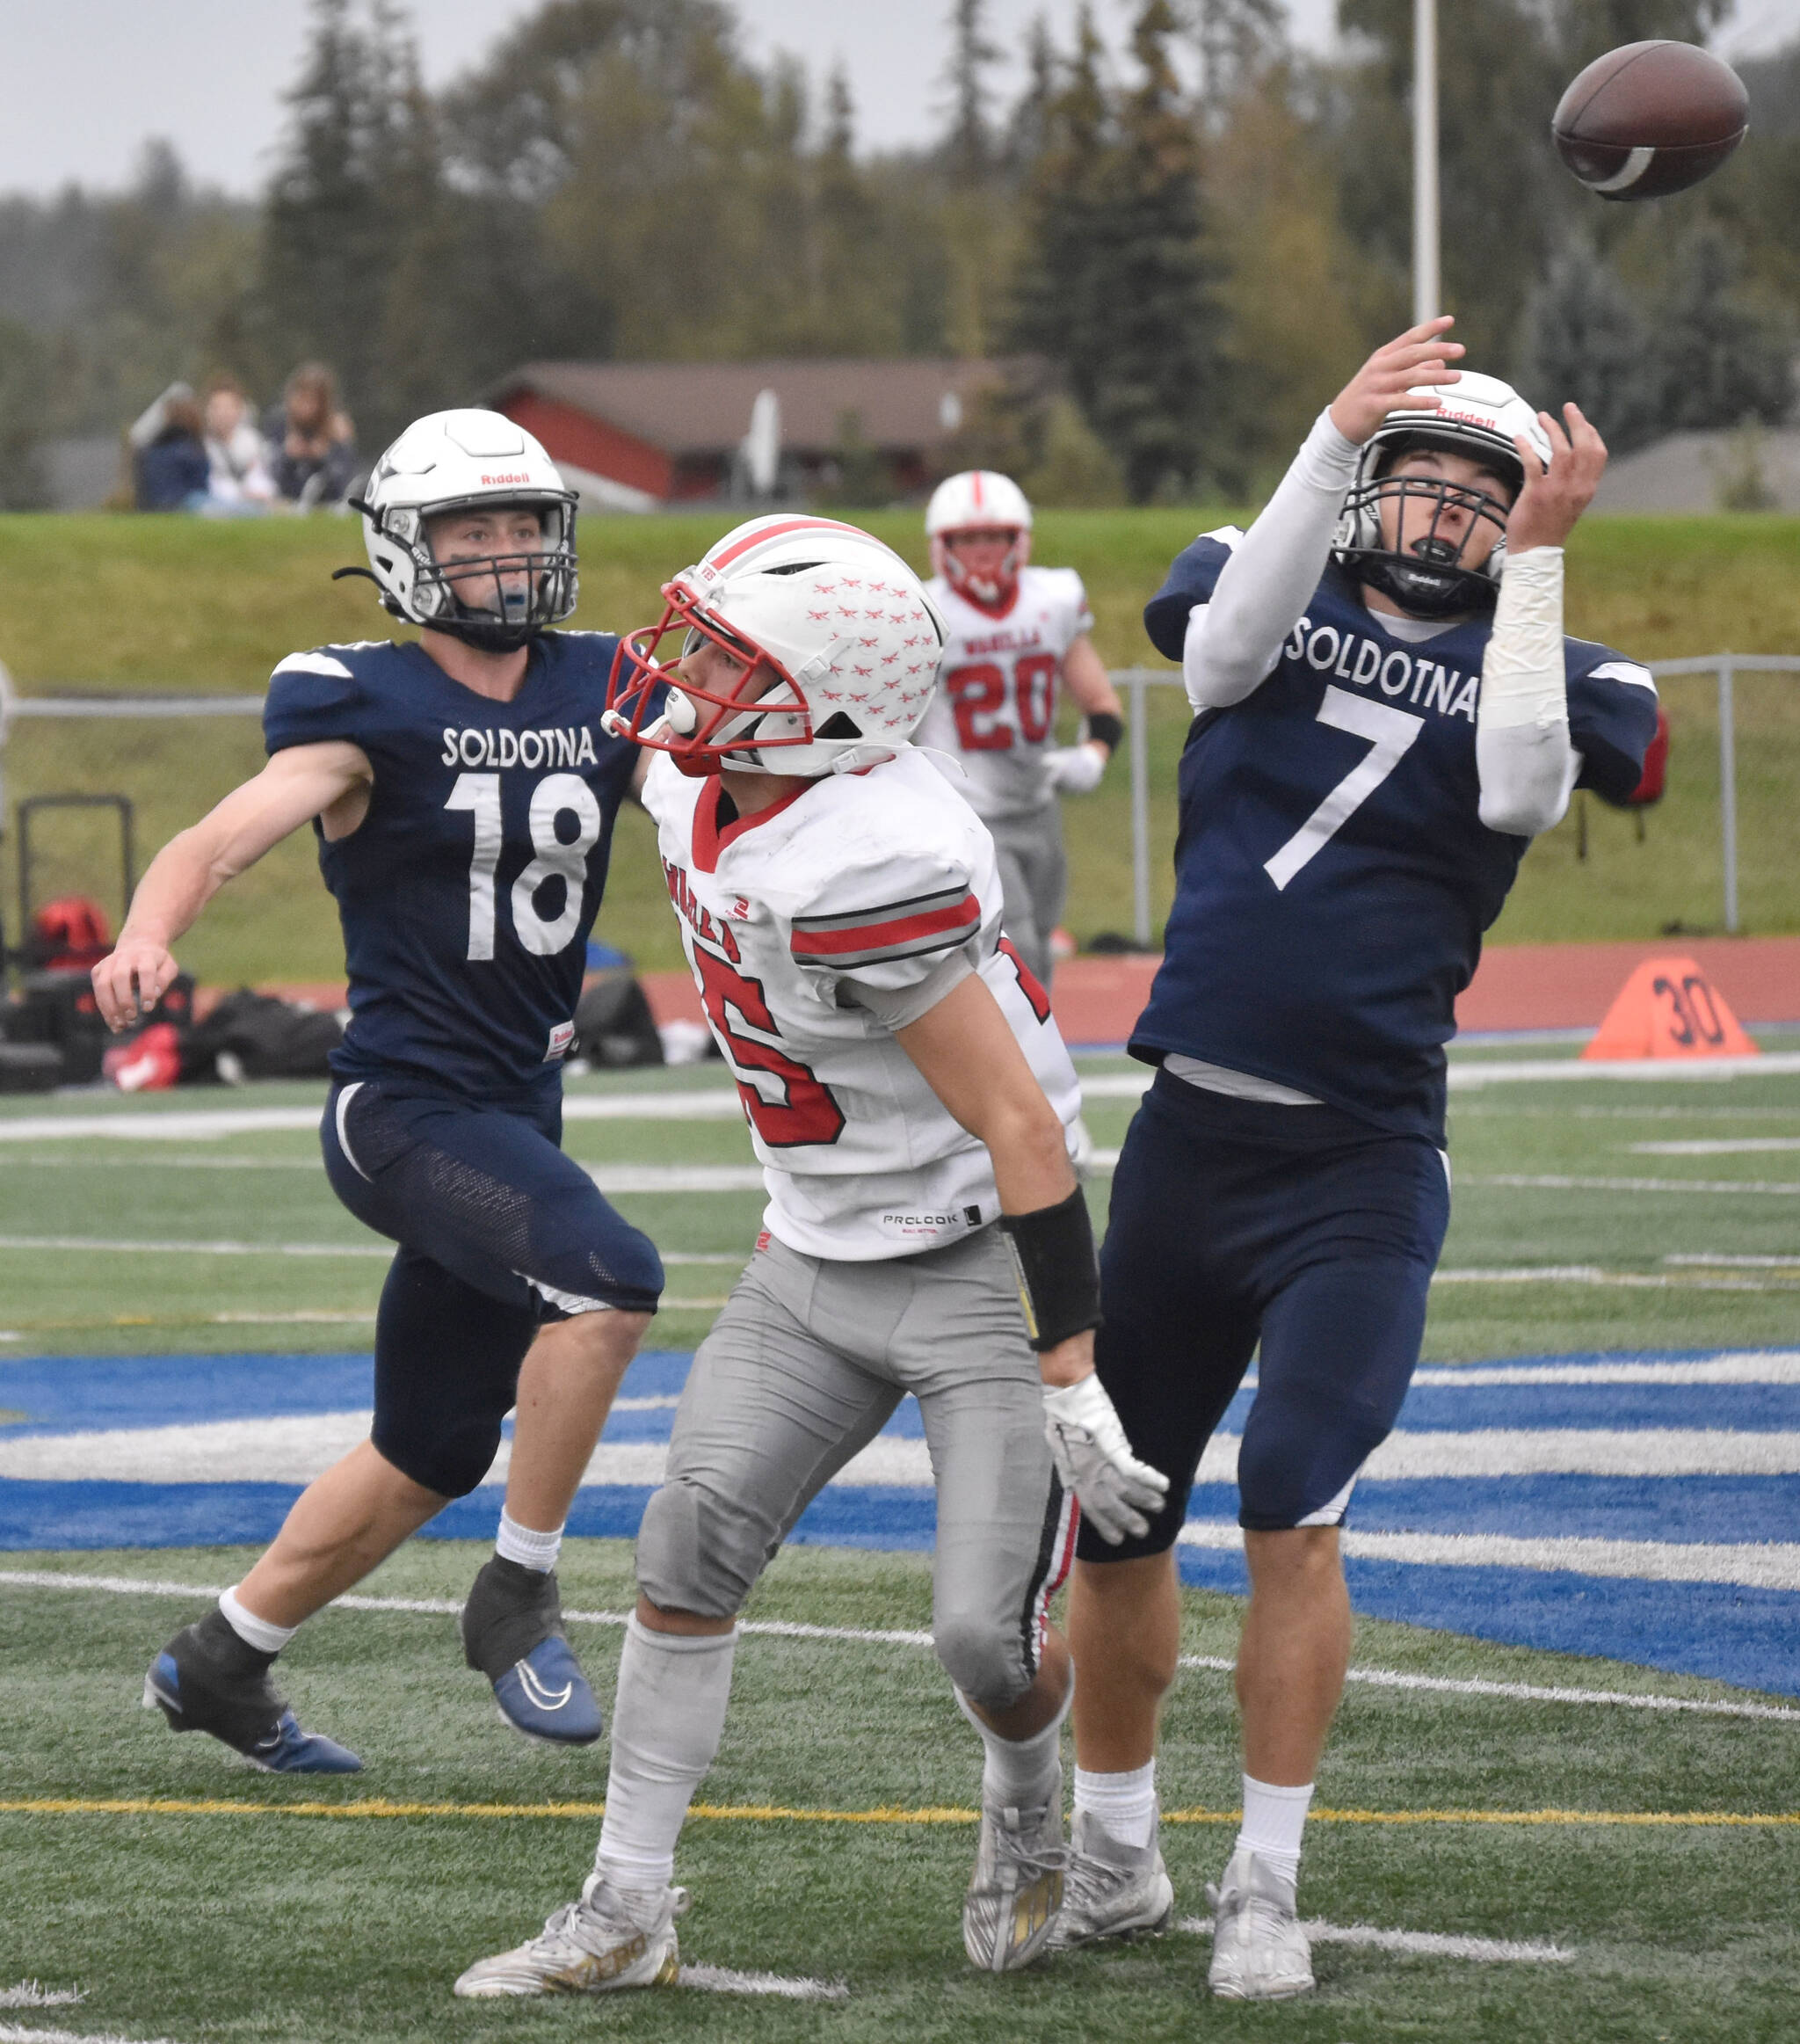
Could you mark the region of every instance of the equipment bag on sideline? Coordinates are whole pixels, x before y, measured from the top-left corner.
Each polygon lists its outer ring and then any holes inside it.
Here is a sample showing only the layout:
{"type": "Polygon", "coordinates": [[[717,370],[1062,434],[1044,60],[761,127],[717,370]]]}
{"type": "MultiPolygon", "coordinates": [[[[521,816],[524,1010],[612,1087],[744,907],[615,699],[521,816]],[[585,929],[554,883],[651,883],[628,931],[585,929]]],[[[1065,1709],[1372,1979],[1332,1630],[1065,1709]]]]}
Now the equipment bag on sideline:
{"type": "Polygon", "coordinates": [[[329,1056],[344,1034],[337,1016],[243,988],[220,1000],[205,1019],[188,1030],[181,1040],[180,1083],[329,1076],[329,1056]]]}

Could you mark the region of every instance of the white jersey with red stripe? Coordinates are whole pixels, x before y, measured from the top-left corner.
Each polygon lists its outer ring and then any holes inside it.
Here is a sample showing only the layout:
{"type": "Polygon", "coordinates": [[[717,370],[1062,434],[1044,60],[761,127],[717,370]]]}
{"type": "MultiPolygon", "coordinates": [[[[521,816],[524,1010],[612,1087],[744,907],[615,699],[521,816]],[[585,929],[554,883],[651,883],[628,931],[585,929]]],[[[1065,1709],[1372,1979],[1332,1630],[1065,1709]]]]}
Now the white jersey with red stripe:
{"type": "Polygon", "coordinates": [[[913,741],[953,755],[940,767],[981,816],[991,821],[1034,814],[1052,797],[1042,754],[1053,743],[1057,687],[1067,650],[1094,624],[1079,574],[1074,569],[1027,566],[1020,570],[1012,600],[1003,610],[979,607],[938,577],[926,585],[948,628],[936,693],[913,741]]]}
{"type": "Polygon", "coordinates": [[[1078,1080],[1042,989],[1004,941],[994,847],[986,828],[923,755],[907,747],[882,766],[816,780],[773,807],[721,823],[721,782],[684,776],[665,755],[656,755],[643,790],[686,949],[713,1033],[737,1080],[770,1197],[764,1224],[772,1236],[802,1253],[851,1262],[894,1258],[961,1240],[996,1219],[1000,1210],[989,1153],[944,1108],[895,1037],[973,971],[991,989],[1052,1106],[1071,1131],[1080,1108],[1078,1080]]]}

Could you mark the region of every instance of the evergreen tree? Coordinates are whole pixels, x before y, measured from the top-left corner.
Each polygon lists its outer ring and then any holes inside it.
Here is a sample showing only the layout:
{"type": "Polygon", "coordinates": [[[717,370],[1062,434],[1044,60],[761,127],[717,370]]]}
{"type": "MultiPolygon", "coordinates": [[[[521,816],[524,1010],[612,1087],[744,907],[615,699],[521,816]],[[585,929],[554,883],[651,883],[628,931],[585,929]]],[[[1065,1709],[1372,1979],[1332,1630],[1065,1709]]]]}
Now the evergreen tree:
{"type": "Polygon", "coordinates": [[[439,377],[412,367],[422,353],[404,333],[422,309],[415,295],[396,303],[396,279],[404,277],[413,293],[427,280],[408,254],[431,227],[440,183],[433,129],[418,82],[415,54],[391,0],[368,0],[359,19],[350,0],[314,0],[314,30],[306,69],[289,98],[294,117],[286,157],[272,185],[265,211],[261,296],[266,324],[293,355],[319,356],[333,366],[366,439],[378,443],[404,423],[404,414],[439,377]]]}
{"type": "Polygon", "coordinates": [[[1753,421],[1774,424],[1786,417],[1793,400],[1793,326],[1788,319],[1763,309],[1738,288],[1738,266],[1729,244],[1715,229],[1697,231],[1684,246],[1671,281],[1652,308],[1651,355],[1659,384],[1662,430],[1720,428],[1753,421]]]}
{"type": "Polygon", "coordinates": [[[1184,105],[1168,49],[1176,25],[1167,0],[1146,0],[1134,25],[1132,47],[1143,79],[1125,100],[1114,213],[1116,236],[1107,269],[1110,331],[1092,404],[1092,423],[1122,464],[1132,499],[1141,502],[1191,488],[1201,465],[1202,431],[1220,396],[1220,322],[1202,243],[1198,144],[1194,123],[1184,105]]]}
{"type": "Polygon", "coordinates": [[[1529,302],[1519,382],[1531,403],[1558,414],[1564,403],[1573,401],[1597,427],[1613,455],[1626,454],[1666,431],[1661,373],[1649,349],[1646,327],[1616,275],[1586,237],[1576,236],[1557,253],[1529,302]]]}
{"type": "Polygon", "coordinates": [[[42,447],[50,388],[49,353],[41,338],[15,320],[0,319],[0,511],[40,509],[49,502],[42,447]]]}

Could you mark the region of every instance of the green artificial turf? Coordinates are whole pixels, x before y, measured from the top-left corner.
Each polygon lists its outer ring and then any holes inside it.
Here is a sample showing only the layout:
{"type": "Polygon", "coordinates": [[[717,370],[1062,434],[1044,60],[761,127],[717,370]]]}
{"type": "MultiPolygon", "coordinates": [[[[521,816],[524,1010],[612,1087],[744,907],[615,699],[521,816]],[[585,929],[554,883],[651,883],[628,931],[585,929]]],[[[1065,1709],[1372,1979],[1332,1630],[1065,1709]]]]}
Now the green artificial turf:
{"type": "MultiPolygon", "coordinates": [[[[678,1989],[570,2004],[458,2005],[448,1984],[470,1960],[519,1940],[577,1887],[596,1838],[605,1748],[560,1755],[509,1735],[457,1651],[451,1617],[339,1610],[321,1616],[283,1659],[283,1677],[304,1719],[356,1745],[367,1771],[339,1779],[258,1777],[204,1737],[175,1738],[135,1704],[146,1662],[202,1600],[0,1586],[9,1651],[0,1663],[0,1804],[221,1800],[250,1812],[0,1808],[9,1903],[0,1917],[0,1978],[84,1990],[81,2009],[19,2019],[34,2029],[277,2043],[583,2036],[987,2040],[1369,2039],[1770,2040],[1789,2035],[1800,1826],[1595,1822],[1600,1815],[1792,1816],[1796,1724],[1356,1685],[1347,1692],[1309,1837],[1303,1908],[1333,1923],[1557,1944],[1562,1964],[1489,1964],[1319,1944],[1317,1995],[1282,2009],[1235,2008],[1204,1998],[1205,1939],[1183,1932],[992,1981],[966,1968],[956,1916],[975,1843],[969,1822],[854,1823],[719,1815],[691,1822],[677,1864],[695,1900],[681,1934],[688,1962],[843,1982],[847,1999],[818,2006],[678,1989]],[[353,1819],[272,1815],[296,1802],[344,1808],[377,1798],[445,1813],[353,1819]],[[586,1806],[568,1816],[446,1814],[548,1803],[586,1806]],[[1467,1822],[1549,1811],[1586,1813],[1586,1822],[1467,1822]]],[[[969,1810],[976,1793],[978,1752],[929,1653],[915,1647],[748,1636],[739,1647],[731,1719],[701,1800],[713,1810],[969,1810]]],[[[1186,1672],[1166,1718],[1160,1779],[1166,1810],[1212,1814],[1163,1832],[1180,1917],[1196,1916],[1229,1849],[1238,1787],[1234,1714],[1225,1675],[1186,1672]]],[[[749,1615],[839,1626],[920,1627],[929,1618],[928,1559],[792,1548],[771,1568],[749,1615]]],[[[1359,1633],[1357,1664],[1441,1676],[1731,1699],[1724,1686],[1369,1622],[1359,1633]]],[[[243,1550],[95,1556],[12,1555],[8,1566],[218,1585],[248,1564],[243,1550]]],[[[416,1543],[364,1586],[368,1594],[456,1600],[481,1559],[473,1544],[416,1543]]],[[[559,1569],[570,1608],[622,1611],[630,1590],[625,1544],[576,1541],[559,1569]]],[[[1184,1647],[1194,1655],[1230,1655],[1238,1608],[1229,1597],[1186,1593],[1184,1647]]],[[[603,1695],[616,1667],[617,1627],[573,1623],[572,1636],[603,1695]]]]}
{"type": "MultiPolygon", "coordinates": [[[[176,518],[0,516],[0,655],[25,694],[74,687],[259,692],[274,661],[298,645],[388,633],[366,582],[330,583],[330,568],[360,557],[353,520],[200,521],[176,518]]],[[[1647,660],[1719,651],[1791,651],[1800,642],[1800,521],[1771,515],[1712,519],[1600,519],[1580,527],[1570,551],[1570,627],[1647,660]]],[[[1664,690],[1675,730],[1669,793],[1637,839],[1637,819],[1588,803],[1586,859],[1575,815],[1535,844],[1494,936],[1500,942],[1654,936],[1673,922],[1692,931],[1719,927],[1718,768],[1713,682],[1705,678],[1672,680],[1664,690]]],[[[137,804],[142,859],[261,764],[255,721],[222,718],[178,724],[20,721],[4,757],[9,796],[119,789],[137,804]]],[[[301,832],[215,900],[180,954],[204,981],[227,983],[341,977],[336,914],[316,877],[310,833],[301,832]]],[[[1745,676],[1737,685],[1743,927],[1763,933],[1800,928],[1800,811],[1789,797],[1800,775],[1800,678],[1745,676]]],[[[1173,555],[1200,530],[1241,513],[1181,509],[1043,513],[1034,540],[1037,558],[1079,567],[1097,614],[1096,643],[1112,665],[1162,666],[1138,621],[1173,555]]],[[[658,584],[717,536],[723,515],[595,519],[584,523],[582,627],[616,629],[650,621],[659,610],[658,584]]],[[[1132,924],[1128,780],[1121,761],[1097,794],[1063,804],[1071,860],[1068,926],[1083,940],[1132,924]]],[[[599,933],[650,967],[679,967],[679,951],[646,818],[631,809],[621,817],[599,933]]],[[[1159,930],[1170,898],[1175,772],[1187,715],[1179,687],[1149,690],[1153,920],[1159,930]]],[[[117,891],[111,843],[101,818],[68,816],[44,820],[38,891],[117,891]]],[[[869,514],[867,523],[922,566],[920,521],[911,512],[869,514]]],[[[17,898],[12,850],[0,847],[0,900],[17,898]]]]}
{"type": "MultiPolygon", "coordinates": [[[[1672,1157],[1641,1153],[1632,1146],[1675,1138],[1800,1138],[1800,1078],[1780,1076],[1623,1084],[1602,1079],[1508,1083],[1451,1095],[1454,1211],[1426,1328],[1426,1356],[1437,1360],[1622,1347],[1692,1348],[1791,1342],[1800,1327],[1800,1269],[1704,1268],[1666,1262],[1670,1256],[1793,1254],[1800,1196],[1800,1152],[1672,1157]],[[1669,1191],[1597,1187],[1593,1180],[1653,1181],[1669,1191]],[[1518,1177],[1580,1179],[1572,1188],[1496,1182],[1518,1177]],[[1543,1275],[1569,1268],[1600,1273],[1608,1284],[1543,1275]]],[[[0,1145],[0,1403],[11,1353],[364,1349],[369,1342],[386,1250],[338,1205],[326,1184],[312,1131],[263,1131],[198,1141],[47,1137],[0,1145]],[[270,1255],[196,1255],[104,1245],[187,1240],[265,1246],[270,1255]],[[339,1246],[350,1255],[279,1253],[339,1246]]],[[[688,1348],[703,1335],[758,1228],[764,1196],[750,1191],[619,1193],[616,1204],[668,1252],[727,1258],[725,1262],[671,1264],[657,1345],[688,1348]]],[[[719,1066],[574,1080],[570,1095],[641,1098],[643,1116],[567,1123],[566,1148],[591,1167],[754,1161],[740,1120],[657,1120],[654,1102],[666,1090],[730,1093],[719,1066]]],[[[316,1106],[323,1089],[292,1083],[127,1099],[100,1094],[0,1100],[0,1120],[106,1114],[133,1118],[213,1109],[316,1106]]],[[[1092,1099],[1086,1117],[1098,1146],[1114,1151],[1123,1138],[1133,1102],[1092,1099]]],[[[1103,1171],[1088,1186],[1097,1226],[1103,1228],[1109,1182],[1103,1171]]],[[[1082,1058],[1083,1073],[1110,1076],[1129,1068],[1122,1058],[1082,1058]]]]}

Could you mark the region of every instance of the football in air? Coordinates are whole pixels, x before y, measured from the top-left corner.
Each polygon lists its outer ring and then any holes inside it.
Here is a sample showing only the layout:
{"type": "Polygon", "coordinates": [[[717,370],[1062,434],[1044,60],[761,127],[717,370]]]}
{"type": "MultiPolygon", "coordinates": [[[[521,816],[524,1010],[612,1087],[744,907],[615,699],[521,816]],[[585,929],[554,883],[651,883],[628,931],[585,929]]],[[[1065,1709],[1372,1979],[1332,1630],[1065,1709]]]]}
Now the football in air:
{"type": "Polygon", "coordinates": [[[1695,185],[1713,172],[1732,154],[1748,130],[1748,99],[1744,85],[1731,67],[1697,46],[1672,40],[1644,40],[1622,46],[1594,60],[1567,87],[1552,117],[1552,136],[1562,160],[1581,183],[1607,200],[1637,200],[1667,195],[1695,185]]]}

